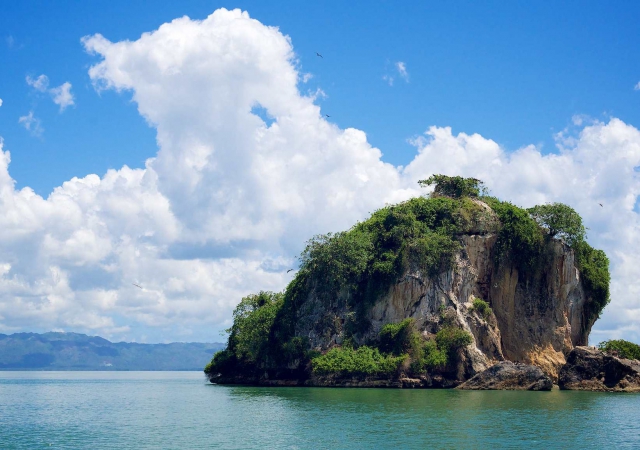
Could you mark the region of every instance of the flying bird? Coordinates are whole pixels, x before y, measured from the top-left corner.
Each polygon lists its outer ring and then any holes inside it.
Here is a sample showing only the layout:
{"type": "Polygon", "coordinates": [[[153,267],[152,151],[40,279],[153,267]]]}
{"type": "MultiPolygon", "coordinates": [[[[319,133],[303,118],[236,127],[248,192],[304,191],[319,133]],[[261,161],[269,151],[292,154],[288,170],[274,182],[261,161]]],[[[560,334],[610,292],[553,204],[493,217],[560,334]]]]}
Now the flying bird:
{"type": "Polygon", "coordinates": [[[332,117],[330,115],[326,114],[325,115],[327,118],[332,117]]]}
{"type": "Polygon", "coordinates": [[[323,56],[317,52],[316,51],[316,55],[319,57],[323,58],[323,56]]]}
{"type": "Polygon", "coordinates": [[[603,207],[602,203],[599,203],[600,206],[603,207]]]}
{"type": "Polygon", "coordinates": [[[288,269],[286,273],[288,273],[292,271],[293,270],[295,269],[289,269],[289,271],[288,269]]]}
{"type": "Polygon", "coordinates": [[[132,283],[133,285],[141,289],[143,289],[141,286],[135,283],[132,283]]]}

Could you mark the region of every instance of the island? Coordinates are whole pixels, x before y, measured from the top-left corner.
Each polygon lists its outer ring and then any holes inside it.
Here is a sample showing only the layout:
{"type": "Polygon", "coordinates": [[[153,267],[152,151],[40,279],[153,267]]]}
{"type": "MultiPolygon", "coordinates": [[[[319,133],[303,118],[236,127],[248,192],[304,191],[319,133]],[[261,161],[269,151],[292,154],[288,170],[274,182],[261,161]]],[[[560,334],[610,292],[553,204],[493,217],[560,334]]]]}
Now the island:
{"type": "Polygon", "coordinates": [[[300,268],[284,292],[262,292],[244,297],[235,309],[226,349],[216,353],[204,370],[211,383],[281,386],[330,386],[550,390],[555,383],[566,389],[614,390],[640,390],[640,368],[636,362],[602,349],[587,348],[591,328],[609,301],[609,261],[604,252],[589,246],[581,216],[569,206],[557,202],[524,209],[489,195],[480,179],[435,175],[419,184],[433,187],[431,194],[382,208],[347,231],[312,237],[300,257],[300,268]]]}

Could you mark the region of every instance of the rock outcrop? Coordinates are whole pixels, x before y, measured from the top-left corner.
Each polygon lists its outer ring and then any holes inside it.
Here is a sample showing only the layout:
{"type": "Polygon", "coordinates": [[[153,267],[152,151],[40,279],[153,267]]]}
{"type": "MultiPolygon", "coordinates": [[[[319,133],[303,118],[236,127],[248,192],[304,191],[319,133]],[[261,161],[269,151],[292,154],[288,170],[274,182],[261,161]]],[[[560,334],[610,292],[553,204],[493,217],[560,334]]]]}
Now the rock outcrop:
{"type": "MultiPolygon", "coordinates": [[[[463,381],[503,360],[536,365],[555,380],[559,370],[565,364],[565,356],[575,345],[586,345],[595,317],[589,317],[584,307],[589,300],[581,283],[573,250],[560,240],[550,239],[545,242],[541,264],[529,273],[522,273],[508,256],[497,262],[496,248],[499,226],[494,212],[485,203],[475,201],[485,209],[484,218],[459,237],[462,247],[456,256],[453,268],[435,277],[430,277],[418,271],[410,270],[377,299],[367,312],[366,319],[370,325],[366,332],[350,336],[358,345],[375,340],[382,327],[388,323],[396,323],[408,317],[415,318],[418,329],[426,336],[434,334],[442,320],[444,312],[461,328],[473,334],[473,344],[460,352],[458,365],[453,378],[463,381]],[[485,316],[472,308],[473,298],[481,298],[490,304],[493,312],[485,316]]],[[[342,293],[330,303],[316,295],[316,290],[311,289],[310,294],[298,308],[295,335],[308,338],[312,348],[322,351],[342,343],[345,328],[353,313],[345,306],[351,303],[347,292],[342,293]]]]}
{"type": "Polygon", "coordinates": [[[597,349],[589,347],[576,347],[569,353],[566,364],[560,371],[558,381],[559,389],[615,392],[640,392],[640,361],[623,359],[605,353],[597,349]]]}
{"type": "Polygon", "coordinates": [[[476,375],[464,383],[457,387],[457,389],[468,390],[523,390],[540,391],[551,390],[553,386],[552,380],[538,367],[531,365],[503,361],[494,365],[482,372],[476,375]]]}

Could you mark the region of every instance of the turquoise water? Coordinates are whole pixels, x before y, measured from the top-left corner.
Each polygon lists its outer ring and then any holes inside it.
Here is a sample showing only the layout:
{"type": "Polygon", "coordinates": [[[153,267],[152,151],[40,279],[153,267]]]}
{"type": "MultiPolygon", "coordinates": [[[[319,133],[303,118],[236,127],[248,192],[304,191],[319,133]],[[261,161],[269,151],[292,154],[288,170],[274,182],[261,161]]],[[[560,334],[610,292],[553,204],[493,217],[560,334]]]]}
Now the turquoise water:
{"type": "Polygon", "coordinates": [[[215,386],[207,383],[199,372],[0,372],[0,449],[58,448],[63,449],[197,449],[212,448],[237,449],[406,448],[496,449],[507,448],[640,448],[640,395],[553,391],[549,392],[476,392],[445,390],[394,390],[303,388],[262,388],[215,386]]]}

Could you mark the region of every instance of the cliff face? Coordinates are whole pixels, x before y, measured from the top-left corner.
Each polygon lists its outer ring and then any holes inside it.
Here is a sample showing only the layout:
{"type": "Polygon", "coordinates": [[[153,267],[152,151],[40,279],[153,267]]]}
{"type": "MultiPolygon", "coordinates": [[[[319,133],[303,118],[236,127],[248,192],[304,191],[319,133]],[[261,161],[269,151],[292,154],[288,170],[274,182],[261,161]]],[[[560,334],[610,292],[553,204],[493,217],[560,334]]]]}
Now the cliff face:
{"type": "MultiPolygon", "coordinates": [[[[352,340],[359,345],[374,341],[385,324],[399,322],[406,318],[414,318],[418,330],[426,337],[434,335],[445,316],[473,336],[473,344],[460,350],[455,375],[457,380],[465,380],[499,361],[506,360],[537,365],[555,380],[561,366],[566,362],[565,357],[575,346],[587,344],[588,335],[595,318],[589,319],[584,307],[588,301],[581,283],[573,250],[559,240],[550,239],[545,242],[540,262],[527,273],[520,273],[508,254],[496,259],[496,246],[498,226],[492,211],[480,202],[488,214],[467,233],[458,237],[462,245],[456,255],[453,267],[434,278],[410,269],[368,308],[365,321],[371,324],[365,332],[349,333],[352,340]],[[473,309],[473,301],[477,297],[490,303],[492,312],[487,315],[473,309]]],[[[348,293],[343,291],[330,301],[320,299],[313,288],[297,310],[295,335],[308,339],[312,348],[321,351],[342,344],[346,330],[355,313],[344,306],[351,304],[348,293]]],[[[312,280],[312,284],[320,284],[323,280],[312,280]]]]}

